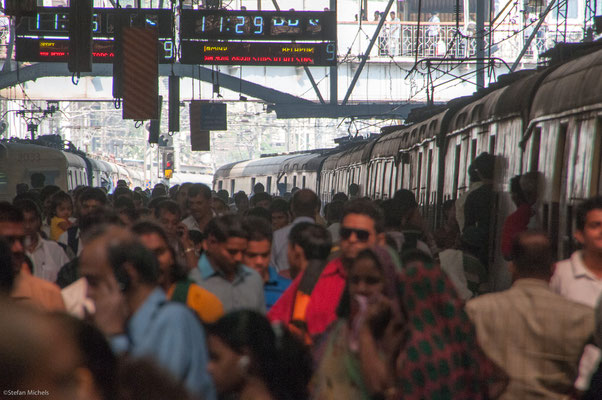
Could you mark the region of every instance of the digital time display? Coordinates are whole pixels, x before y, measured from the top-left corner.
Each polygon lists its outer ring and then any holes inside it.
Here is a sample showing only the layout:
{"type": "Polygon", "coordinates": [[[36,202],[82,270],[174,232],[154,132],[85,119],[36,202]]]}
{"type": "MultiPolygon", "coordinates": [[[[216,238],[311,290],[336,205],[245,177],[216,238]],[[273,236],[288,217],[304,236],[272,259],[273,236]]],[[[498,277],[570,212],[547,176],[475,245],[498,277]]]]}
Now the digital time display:
{"type": "MultiPolygon", "coordinates": [[[[16,53],[15,57],[16,61],[41,62],[67,62],[69,55],[69,40],[65,38],[46,39],[28,38],[16,38],[16,53]]],[[[92,49],[93,63],[113,63],[115,55],[114,52],[114,41],[109,39],[94,39],[92,49]]],[[[158,57],[159,63],[173,63],[175,59],[175,48],[172,39],[159,39],[158,57]]]]}
{"type": "Polygon", "coordinates": [[[184,41],[182,45],[182,52],[180,61],[185,64],[218,65],[258,65],[281,66],[336,66],[336,46],[334,42],[309,43],[239,42],[197,41],[184,41]]]}
{"type": "MultiPolygon", "coordinates": [[[[127,26],[132,26],[152,28],[157,28],[159,38],[173,38],[173,14],[171,10],[165,9],[94,8],[92,22],[93,37],[114,37],[117,18],[123,18],[127,26]]],[[[68,37],[69,31],[69,12],[67,8],[61,7],[39,7],[36,16],[24,17],[16,29],[17,36],[40,37],[68,37]]]]}
{"type": "Polygon", "coordinates": [[[213,10],[183,10],[181,15],[180,36],[183,40],[192,39],[207,39],[220,40],[235,39],[258,40],[281,40],[285,39],[296,40],[336,41],[336,17],[334,12],[321,12],[305,11],[301,12],[247,11],[213,10]]]}

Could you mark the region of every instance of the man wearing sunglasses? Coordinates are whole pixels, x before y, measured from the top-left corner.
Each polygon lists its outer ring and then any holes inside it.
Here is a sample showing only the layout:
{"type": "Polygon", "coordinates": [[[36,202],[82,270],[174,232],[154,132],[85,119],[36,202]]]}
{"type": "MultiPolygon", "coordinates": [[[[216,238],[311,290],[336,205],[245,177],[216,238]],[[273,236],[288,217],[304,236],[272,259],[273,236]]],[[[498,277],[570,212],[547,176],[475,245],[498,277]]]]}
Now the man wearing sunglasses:
{"type": "MultiPolygon", "coordinates": [[[[295,317],[304,320],[307,333],[310,337],[314,337],[324,332],[329,325],[336,319],[336,310],[346,283],[347,272],[352,262],[361,251],[372,246],[384,244],[383,219],[381,211],[369,200],[358,199],[351,201],[344,207],[340,231],[340,256],[332,260],[325,266],[312,290],[303,316],[296,315],[295,317]]],[[[269,312],[267,317],[272,321],[281,321],[288,324],[290,323],[298,289],[301,281],[306,272],[300,274],[269,312]]]]}

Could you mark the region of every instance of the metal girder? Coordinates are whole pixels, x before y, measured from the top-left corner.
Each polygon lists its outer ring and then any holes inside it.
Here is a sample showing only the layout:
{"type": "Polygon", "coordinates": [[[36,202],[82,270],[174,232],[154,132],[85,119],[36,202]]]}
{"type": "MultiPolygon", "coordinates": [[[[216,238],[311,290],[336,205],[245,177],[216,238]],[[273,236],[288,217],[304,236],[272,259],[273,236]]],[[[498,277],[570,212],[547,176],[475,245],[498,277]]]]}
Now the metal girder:
{"type": "Polygon", "coordinates": [[[325,104],[325,102],[318,87],[312,74],[308,66],[304,66],[304,69],[317,96],[321,104],[325,104]]]}
{"type": "MultiPolygon", "coordinates": [[[[323,118],[358,117],[390,119],[391,118],[405,118],[412,108],[423,106],[426,103],[371,103],[347,105],[325,104],[317,103],[229,75],[217,71],[221,87],[253,97],[258,98],[270,104],[267,109],[276,111],[278,118],[323,118]]],[[[45,77],[71,77],[72,73],[68,71],[66,63],[37,63],[14,71],[0,74],[0,90],[25,82],[45,77]]],[[[207,82],[213,82],[215,72],[208,68],[188,65],[176,64],[172,65],[162,64],[159,68],[159,76],[166,76],[172,75],[201,80],[207,82]]],[[[111,64],[93,64],[93,71],[89,73],[82,73],[82,76],[88,76],[111,77],[113,73],[111,64]]]]}
{"type": "Polygon", "coordinates": [[[405,119],[413,108],[424,107],[426,103],[413,102],[413,103],[398,104],[381,103],[337,105],[327,104],[323,105],[319,104],[306,105],[276,104],[268,106],[268,111],[275,111],[278,119],[297,118],[335,118],[348,117],[386,119],[405,119]]]}
{"type": "Polygon", "coordinates": [[[584,38],[587,34],[587,30],[592,27],[593,27],[594,23],[594,17],[596,16],[597,4],[597,0],[585,0],[584,11],[584,24],[583,28],[584,34],[584,38]]]}
{"type": "Polygon", "coordinates": [[[566,42],[567,38],[568,10],[568,0],[558,0],[557,3],[556,29],[556,37],[555,39],[556,43],[566,42]]]}
{"type": "MultiPolygon", "coordinates": [[[[236,92],[240,92],[255,98],[259,98],[267,102],[272,103],[315,104],[311,101],[238,78],[221,72],[217,72],[220,86],[236,92]]],[[[59,77],[72,76],[72,73],[68,71],[66,63],[36,63],[18,70],[0,74],[0,89],[11,87],[23,82],[34,80],[41,77],[59,77]]],[[[207,82],[213,82],[215,72],[208,68],[181,64],[173,64],[173,74],[177,76],[198,79],[207,82]]],[[[93,69],[91,73],[82,73],[81,76],[100,76],[111,77],[113,73],[112,64],[93,64],[93,69]]],[[[168,76],[172,74],[172,65],[160,64],[159,69],[159,76],[168,76]]]]}
{"type": "MultiPolygon", "coordinates": [[[[514,63],[511,68],[511,72],[514,72],[520,63],[521,59],[525,55],[531,44],[545,20],[550,11],[552,10],[557,0],[551,0],[547,7],[544,11],[539,17],[538,23],[536,25],[533,31],[525,43],[519,55],[514,63]]],[[[560,0],[565,1],[567,0],[560,0]]]]}
{"type": "Polygon", "coordinates": [[[342,105],[345,105],[348,101],[350,97],[362,71],[366,63],[370,53],[378,37],[393,3],[394,3],[394,0],[389,0],[384,12],[382,14],[381,18],[374,34],[365,52],[362,56],[362,59],[358,68],[354,76],[343,101],[342,100],[342,105]]]}

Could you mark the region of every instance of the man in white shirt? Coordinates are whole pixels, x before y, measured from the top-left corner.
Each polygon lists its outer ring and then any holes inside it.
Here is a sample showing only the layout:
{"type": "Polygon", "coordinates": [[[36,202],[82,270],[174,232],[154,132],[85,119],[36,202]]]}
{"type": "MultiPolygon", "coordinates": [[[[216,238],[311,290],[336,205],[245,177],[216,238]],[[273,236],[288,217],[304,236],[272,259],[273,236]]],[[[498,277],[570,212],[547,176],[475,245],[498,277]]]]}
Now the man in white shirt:
{"type": "MultiPolygon", "coordinates": [[[[595,197],[587,200],[578,207],[576,215],[576,229],[574,236],[582,246],[582,250],[574,252],[569,259],[561,261],[556,264],[555,271],[550,283],[552,290],[572,300],[595,308],[602,293],[602,197],[595,197]]],[[[588,346],[580,367],[580,375],[575,385],[578,389],[583,390],[589,386],[589,379],[599,363],[601,353],[599,349],[593,346],[588,346]]]]}
{"type": "Polygon", "coordinates": [[[187,198],[187,207],[190,214],[187,218],[183,219],[182,222],[189,230],[196,230],[202,232],[204,231],[205,227],[214,216],[211,207],[211,191],[208,186],[198,183],[190,186],[187,198]]]}
{"type": "Polygon", "coordinates": [[[391,11],[390,14],[391,27],[390,28],[390,53],[393,57],[399,55],[400,35],[400,20],[396,16],[395,12],[391,11]]]}
{"type": "Polygon", "coordinates": [[[63,265],[70,261],[63,249],[56,242],[44,239],[40,236],[40,231],[42,223],[41,214],[37,205],[32,200],[22,200],[15,205],[22,211],[24,216],[25,246],[26,253],[32,262],[33,266],[32,274],[37,277],[53,283],[56,281],[57,273],[63,265]]]}

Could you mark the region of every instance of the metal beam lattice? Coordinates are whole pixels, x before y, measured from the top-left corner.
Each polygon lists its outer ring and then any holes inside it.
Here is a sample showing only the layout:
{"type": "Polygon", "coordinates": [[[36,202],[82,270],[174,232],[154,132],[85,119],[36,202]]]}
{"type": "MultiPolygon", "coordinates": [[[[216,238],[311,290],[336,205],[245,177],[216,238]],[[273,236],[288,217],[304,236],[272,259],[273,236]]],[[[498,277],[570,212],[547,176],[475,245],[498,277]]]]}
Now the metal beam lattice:
{"type": "Polygon", "coordinates": [[[568,7],[568,0],[561,0],[557,2],[556,11],[556,34],[555,39],[556,43],[563,43],[567,41],[568,7]]]}
{"type": "Polygon", "coordinates": [[[594,17],[596,16],[597,4],[597,0],[585,0],[584,7],[584,22],[583,27],[584,37],[587,37],[588,29],[594,29],[594,17]]]}

